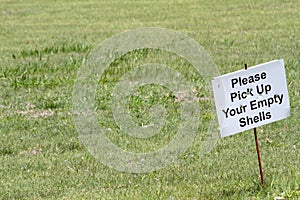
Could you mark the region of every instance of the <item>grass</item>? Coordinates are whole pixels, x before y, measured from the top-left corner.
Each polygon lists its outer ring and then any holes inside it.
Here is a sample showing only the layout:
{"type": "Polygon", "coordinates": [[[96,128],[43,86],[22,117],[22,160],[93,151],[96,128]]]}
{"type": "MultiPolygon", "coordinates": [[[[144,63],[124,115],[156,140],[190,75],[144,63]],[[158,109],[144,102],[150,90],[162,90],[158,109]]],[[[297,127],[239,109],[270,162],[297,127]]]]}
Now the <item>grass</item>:
{"type": "MultiPolygon", "coordinates": [[[[0,199],[273,199],[277,197],[288,199],[300,199],[300,144],[299,135],[300,78],[299,62],[300,26],[299,1],[204,1],[182,1],[178,0],[170,2],[136,1],[30,1],[26,0],[13,2],[0,0],[0,132],[0,199]],[[102,164],[92,156],[78,138],[78,134],[73,121],[72,106],[72,92],[77,72],[89,53],[102,41],[117,33],[134,28],[151,26],[169,28],[179,31],[194,39],[208,51],[222,74],[243,68],[244,62],[250,66],[282,57],[285,61],[291,108],[291,116],[287,119],[258,128],[260,146],[265,178],[265,187],[261,188],[253,134],[249,131],[220,140],[208,154],[198,156],[207,126],[201,126],[195,140],[185,154],[180,156],[177,162],[161,170],[143,174],[135,174],[118,172],[102,164]]],[[[146,60],[157,52],[140,51],[127,55],[113,63],[121,69],[120,73],[111,68],[97,89],[97,108],[104,113],[99,116],[99,122],[108,127],[117,128],[111,118],[109,93],[121,74],[126,72],[125,66],[130,66],[146,60]]],[[[149,119],[146,107],[153,103],[165,103],[174,113],[169,116],[170,122],[176,119],[176,104],[172,94],[159,87],[154,89],[149,101],[148,92],[151,88],[143,88],[130,99],[133,116],[142,115],[137,124],[149,119]],[[161,91],[165,92],[166,96],[160,96],[161,91]]],[[[163,134],[140,143],[135,139],[124,136],[107,135],[110,139],[125,149],[149,151],[160,147],[169,141],[174,124],[170,123],[163,134]],[[129,146],[123,139],[130,141],[129,146]]],[[[197,90],[199,97],[207,95],[207,91],[203,90],[201,77],[194,77],[188,65],[183,62],[182,68],[188,79],[199,86],[197,90]]],[[[205,125],[213,113],[208,112],[200,117],[201,123],[205,125]]],[[[207,109],[206,102],[200,102],[207,109]]],[[[163,54],[163,58],[172,56],[163,54]]]]}

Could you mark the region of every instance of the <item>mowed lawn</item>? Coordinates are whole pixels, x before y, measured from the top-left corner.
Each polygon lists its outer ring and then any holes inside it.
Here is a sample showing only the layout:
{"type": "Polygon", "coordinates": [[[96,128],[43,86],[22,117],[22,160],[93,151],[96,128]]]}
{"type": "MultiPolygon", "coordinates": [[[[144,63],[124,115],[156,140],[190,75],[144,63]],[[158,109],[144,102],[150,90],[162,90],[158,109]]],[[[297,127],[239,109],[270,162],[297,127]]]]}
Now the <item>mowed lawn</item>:
{"type": "MultiPolygon", "coordinates": [[[[126,0],[120,1],[72,0],[58,1],[0,0],[0,199],[171,199],[300,199],[300,25],[300,1],[276,1],[272,0],[248,1],[213,1],[180,0],[168,1],[142,1],[126,0]],[[118,33],[128,30],[143,27],[158,27],[176,30],[192,38],[205,48],[213,59],[222,75],[243,68],[245,63],[251,66],[276,59],[284,59],[288,85],[291,109],[291,116],[287,119],[257,128],[266,186],[261,187],[253,133],[249,131],[218,140],[210,152],[202,155],[201,144],[207,133],[209,120],[217,113],[213,110],[200,117],[203,122],[190,148],[173,164],[163,169],[148,173],[139,174],[120,172],[106,166],[93,157],[79,139],[73,118],[72,105],[72,93],[77,73],[90,52],[106,39],[118,33]]],[[[99,101],[96,109],[106,114],[103,118],[99,117],[99,122],[107,126],[114,122],[109,117],[109,96],[110,84],[104,90],[99,83],[99,101]]],[[[139,55],[131,55],[113,64],[122,66],[144,56],[142,51],[139,55]]],[[[111,140],[126,148],[122,136],[113,135],[111,140]]],[[[138,103],[132,105],[137,113],[143,105],[138,103]]],[[[138,148],[153,148],[146,142],[138,148]]],[[[114,70],[106,72],[109,76],[114,77],[114,70]]],[[[168,140],[157,141],[159,145],[164,145],[168,140]]],[[[111,78],[102,81],[110,83],[111,78]]]]}

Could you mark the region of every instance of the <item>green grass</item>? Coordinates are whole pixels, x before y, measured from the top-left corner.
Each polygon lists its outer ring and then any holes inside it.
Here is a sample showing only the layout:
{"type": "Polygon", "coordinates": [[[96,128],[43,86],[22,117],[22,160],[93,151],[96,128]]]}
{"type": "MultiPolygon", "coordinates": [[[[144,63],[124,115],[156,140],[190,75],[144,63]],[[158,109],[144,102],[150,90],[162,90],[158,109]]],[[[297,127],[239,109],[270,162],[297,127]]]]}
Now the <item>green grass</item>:
{"type": "MultiPolygon", "coordinates": [[[[273,199],[277,197],[300,199],[300,124],[300,80],[300,24],[299,1],[273,1],[269,0],[255,1],[172,1],[76,1],[8,1],[0,0],[0,176],[0,199],[273,199]],[[282,57],[285,61],[291,108],[291,116],[287,119],[258,128],[258,132],[265,177],[265,187],[261,188],[253,133],[249,131],[218,141],[210,153],[200,157],[199,153],[208,120],[213,116],[209,111],[199,117],[202,124],[194,141],[185,154],[181,156],[177,162],[164,169],[144,174],[134,174],[118,172],[102,164],[92,156],[78,138],[78,133],[73,122],[72,105],[72,92],[77,72],[88,54],[103,40],[123,31],[141,27],[160,27],[173,29],[183,33],[194,39],[208,51],[222,74],[243,68],[244,62],[250,66],[282,57]]],[[[154,88],[149,100],[148,92],[151,88],[144,87],[129,99],[133,116],[141,116],[136,123],[143,123],[149,119],[146,107],[154,103],[165,103],[173,112],[168,117],[170,124],[163,133],[141,143],[125,135],[119,136],[107,133],[109,138],[124,149],[150,151],[166,144],[174,134],[171,130],[176,126],[177,107],[172,94],[163,87],[154,88]]],[[[146,60],[158,52],[152,51],[136,51],[115,61],[105,77],[99,81],[96,109],[103,112],[99,117],[99,123],[118,131],[111,117],[109,92],[120,76],[133,66],[146,60]]],[[[201,97],[206,96],[207,92],[200,77],[194,76],[188,64],[183,62],[179,70],[186,74],[187,79],[197,85],[197,95],[201,97]]],[[[208,110],[210,103],[203,101],[201,106],[208,110]]],[[[163,58],[172,56],[163,53],[163,58]]]]}

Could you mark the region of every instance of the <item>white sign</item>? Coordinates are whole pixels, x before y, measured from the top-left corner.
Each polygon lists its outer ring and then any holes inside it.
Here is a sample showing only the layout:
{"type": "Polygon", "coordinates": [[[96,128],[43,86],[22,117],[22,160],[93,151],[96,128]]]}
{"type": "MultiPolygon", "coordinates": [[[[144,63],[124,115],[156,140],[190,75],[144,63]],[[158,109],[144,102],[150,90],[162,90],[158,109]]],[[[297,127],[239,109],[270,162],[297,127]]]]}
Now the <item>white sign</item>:
{"type": "Polygon", "coordinates": [[[290,107],[287,86],[283,60],[275,60],[252,67],[246,70],[242,70],[216,77],[212,81],[214,94],[214,98],[216,107],[221,137],[225,137],[266,124],[286,118],[290,115],[290,107]]]}

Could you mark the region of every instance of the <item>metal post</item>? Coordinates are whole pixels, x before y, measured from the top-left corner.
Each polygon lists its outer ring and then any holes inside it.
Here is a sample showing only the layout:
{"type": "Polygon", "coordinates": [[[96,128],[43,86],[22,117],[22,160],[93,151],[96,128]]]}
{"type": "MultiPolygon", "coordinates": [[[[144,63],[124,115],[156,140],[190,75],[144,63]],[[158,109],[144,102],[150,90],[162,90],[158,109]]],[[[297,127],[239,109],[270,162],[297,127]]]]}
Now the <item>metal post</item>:
{"type": "MultiPolygon", "coordinates": [[[[264,178],[263,173],[261,160],[260,155],[260,153],[258,141],[256,128],[252,129],[254,130],[254,134],[255,138],[256,148],[258,160],[260,172],[260,174],[262,186],[264,186],[264,178]]],[[[246,63],[245,65],[245,69],[246,71],[248,67],[246,63]]]]}

